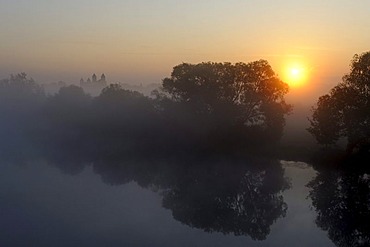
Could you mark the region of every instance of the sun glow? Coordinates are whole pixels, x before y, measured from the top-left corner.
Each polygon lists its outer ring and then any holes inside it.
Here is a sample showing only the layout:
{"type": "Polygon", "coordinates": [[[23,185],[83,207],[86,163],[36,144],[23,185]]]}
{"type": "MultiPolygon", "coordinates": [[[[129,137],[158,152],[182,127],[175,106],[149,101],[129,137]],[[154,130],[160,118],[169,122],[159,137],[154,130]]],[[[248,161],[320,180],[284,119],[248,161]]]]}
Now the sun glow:
{"type": "Polygon", "coordinates": [[[286,66],[286,67],[284,75],[284,81],[289,84],[290,87],[299,87],[305,84],[305,83],[307,79],[307,70],[304,66],[297,64],[293,64],[286,66]]]}

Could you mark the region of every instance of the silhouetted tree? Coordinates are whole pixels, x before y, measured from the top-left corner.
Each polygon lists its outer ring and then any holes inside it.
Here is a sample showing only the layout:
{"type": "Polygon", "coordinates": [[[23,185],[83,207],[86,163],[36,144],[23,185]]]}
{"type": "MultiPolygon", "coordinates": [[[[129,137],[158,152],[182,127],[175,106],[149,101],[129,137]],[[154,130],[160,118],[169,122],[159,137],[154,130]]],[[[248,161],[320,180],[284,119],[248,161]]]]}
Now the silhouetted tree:
{"type": "Polygon", "coordinates": [[[370,137],[370,51],[359,55],[355,55],[352,61],[350,73],[344,76],[342,82],[333,88],[330,93],[319,98],[317,105],[313,110],[312,120],[310,118],[311,126],[308,131],[313,134],[319,143],[324,144],[332,144],[342,137],[348,138],[348,151],[352,152],[353,148],[362,148],[369,149],[370,137]]]}
{"type": "Polygon", "coordinates": [[[120,85],[116,84],[112,84],[107,87],[103,89],[100,95],[94,99],[94,110],[96,110],[98,115],[102,117],[103,120],[110,124],[116,125],[129,124],[133,123],[132,127],[143,125],[147,124],[146,119],[147,121],[148,114],[154,114],[154,109],[149,99],[140,93],[123,89],[120,85]]]}
{"type": "Polygon", "coordinates": [[[267,139],[271,142],[278,140],[282,133],[284,122],[284,115],[289,112],[290,106],[285,103],[284,96],[288,91],[288,86],[278,78],[266,60],[259,60],[248,64],[242,63],[210,63],[190,64],[184,63],[174,67],[171,77],[163,79],[162,90],[156,93],[159,108],[172,121],[171,125],[182,126],[187,138],[200,135],[200,139],[216,139],[207,143],[214,143],[217,139],[224,143],[230,140],[229,144],[247,140],[267,139]]]}
{"type": "Polygon", "coordinates": [[[31,78],[27,77],[26,73],[19,73],[21,74],[12,75],[8,78],[0,80],[0,113],[1,117],[0,126],[0,133],[2,140],[0,143],[0,153],[4,152],[11,153],[17,152],[17,158],[24,153],[29,151],[32,147],[29,142],[29,137],[34,136],[40,126],[40,118],[41,110],[45,100],[45,94],[43,88],[39,85],[31,78]]]}
{"type": "Polygon", "coordinates": [[[90,116],[91,97],[89,95],[85,94],[81,87],[73,85],[60,88],[59,92],[54,95],[49,97],[44,107],[43,116],[39,124],[44,124],[43,132],[40,133],[44,138],[45,149],[50,150],[50,153],[55,151],[55,152],[60,153],[58,147],[62,149],[68,150],[67,154],[70,152],[76,153],[83,152],[88,135],[86,130],[91,123],[89,122],[90,116]]]}
{"type": "Polygon", "coordinates": [[[93,124],[92,135],[102,142],[105,142],[106,148],[108,143],[114,144],[114,148],[118,148],[125,149],[135,147],[139,148],[151,141],[151,137],[155,120],[155,110],[149,98],[137,92],[126,90],[117,84],[112,84],[103,89],[100,95],[94,99],[92,107],[92,117],[91,121],[93,124]]]}
{"type": "Polygon", "coordinates": [[[7,117],[13,116],[19,113],[27,114],[27,111],[31,115],[33,114],[35,109],[38,109],[45,99],[45,95],[44,91],[41,86],[36,83],[32,78],[28,78],[26,73],[22,73],[15,75],[11,75],[10,78],[0,80],[0,110],[8,112],[3,114],[7,117]]]}
{"type": "Polygon", "coordinates": [[[317,103],[317,106],[314,111],[312,117],[311,123],[311,127],[308,129],[310,133],[314,135],[317,141],[321,144],[327,145],[336,143],[336,142],[341,136],[342,131],[343,127],[340,121],[340,117],[338,113],[339,110],[334,98],[328,95],[323,95],[325,96],[320,97],[317,103]]]}
{"type": "Polygon", "coordinates": [[[51,121],[65,127],[81,127],[78,125],[84,124],[91,102],[91,96],[85,94],[82,88],[74,85],[69,86],[60,88],[59,92],[49,98],[46,104],[45,109],[45,113],[47,114],[47,118],[51,121]]]}
{"type": "Polygon", "coordinates": [[[92,75],[92,82],[96,82],[97,81],[97,77],[95,73],[92,75]]]}
{"type": "Polygon", "coordinates": [[[106,83],[106,77],[104,73],[101,75],[101,77],[100,82],[105,83],[106,83]]]}

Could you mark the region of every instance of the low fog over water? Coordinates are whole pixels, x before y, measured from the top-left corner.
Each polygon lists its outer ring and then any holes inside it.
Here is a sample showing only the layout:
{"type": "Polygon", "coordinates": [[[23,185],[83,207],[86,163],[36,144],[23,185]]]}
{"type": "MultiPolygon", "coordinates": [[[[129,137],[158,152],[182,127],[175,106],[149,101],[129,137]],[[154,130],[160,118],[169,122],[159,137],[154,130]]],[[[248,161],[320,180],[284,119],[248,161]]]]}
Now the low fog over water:
{"type": "Polygon", "coordinates": [[[180,246],[248,246],[265,247],[307,246],[370,247],[370,20],[369,15],[370,1],[291,1],[220,1],[154,1],[148,0],[126,1],[108,0],[102,1],[74,0],[52,1],[38,0],[26,1],[0,0],[0,247],[99,246],[175,247],[180,246]]]}
{"type": "Polygon", "coordinates": [[[303,105],[293,105],[285,99],[289,88],[274,72],[266,59],[247,63],[218,63],[180,64],[174,67],[171,76],[164,78],[160,85],[138,86],[108,82],[105,74],[80,79],[80,85],[54,84],[52,88],[40,84],[23,72],[0,80],[0,158],[0,193],[1,229],[0,244],[6,246],[123,246],[202,246],[367,246],[370,241],[368,222],[370,216],[369,211],[370,182],[368,165],[369,157],[367,92],[368,67],[362,70],[369,53],[354,57],[351,73],[310,109],[303,105]]]}

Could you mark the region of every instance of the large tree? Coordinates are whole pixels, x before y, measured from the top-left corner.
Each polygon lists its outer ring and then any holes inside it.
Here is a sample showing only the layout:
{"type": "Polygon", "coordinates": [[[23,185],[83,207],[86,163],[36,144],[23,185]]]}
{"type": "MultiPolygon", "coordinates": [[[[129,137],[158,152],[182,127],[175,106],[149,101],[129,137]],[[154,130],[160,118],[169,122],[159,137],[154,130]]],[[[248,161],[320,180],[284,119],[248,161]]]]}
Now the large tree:
{"type": "Polygon", "coordinates": [[[313,110],[313,114],[310,120],[311,124],[308,132],[312,133],[319,143],[327,145],[336,143],[341,138],[348,138],[348,151],[356,147],[360,148],[367,147],[370,140],[370,53],[369,51],[360,55],[355,55],[351,63],[351,68],[350,73],[344,76],[342,82],[333,88],[330,93],[319,98],[317,105],[313,110]]]}
{"type": "Polygon", "coordinates": [[[175,116],[182,125],[190,126],[196,133],[212,132],[221,135],[225,134],[230,136],[230,129],[237,136],[249,136],[250,140],[253,133],[258,135],[257,139],[263,136],[270,140],[278,140],[282,133],[284,124],[284,116],[289,112],[290,106],[284,102],[284,96],[288,91],[288,85],[278,78],[266,60],[259,60],[248,64],[242,63],[214,63],[210,62],[197,64],[184,63],[174,67],[171,76],[163,80],[161,93],[157,93],[157,98],[161,100],[159,105],[166,115],[175,116]]]}

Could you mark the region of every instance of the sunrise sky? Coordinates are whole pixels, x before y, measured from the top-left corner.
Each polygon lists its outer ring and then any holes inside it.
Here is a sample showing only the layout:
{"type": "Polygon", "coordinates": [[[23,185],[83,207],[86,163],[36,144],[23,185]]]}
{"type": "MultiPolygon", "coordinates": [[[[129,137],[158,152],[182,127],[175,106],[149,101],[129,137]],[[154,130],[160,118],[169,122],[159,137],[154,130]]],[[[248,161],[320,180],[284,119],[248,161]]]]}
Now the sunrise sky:
{"type": "MultiPolygon", "coordinates": [[[[95,72],[99,75],[104,72],[109,82],[144,83],[160,83],[162,78],[169,75],[173,66],[183,62],[196,63],[205,61],[224,62],[248,62],[260,59],[268,60],[276,72],[286,81],[286,71],[292,71],[298,66],[304,69],[306,78],[305,90],[323,90],[330,87],[348,71],[352,55],[370,50],[370,1],[360,0],[314,0],[308,1],[288,0],[284,1],[262,0],[211,0],[159,0],[155,1],[143,0],[79,0],[0,0],[0,78],[8,77],[12,73],[25,72],[37,80],[44,83],[62,80],[72,83],[95,72]]],[[[291,89],[296,91],[303,90],[302,86],[291,89]]]]}

